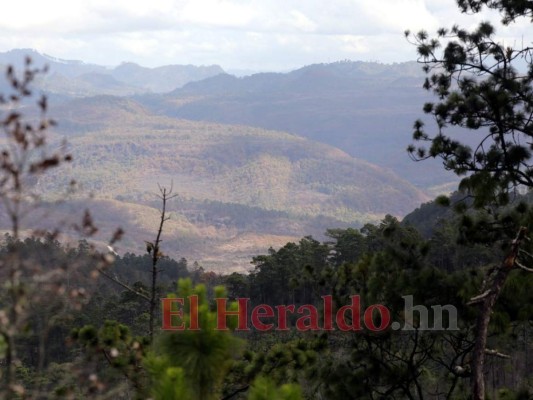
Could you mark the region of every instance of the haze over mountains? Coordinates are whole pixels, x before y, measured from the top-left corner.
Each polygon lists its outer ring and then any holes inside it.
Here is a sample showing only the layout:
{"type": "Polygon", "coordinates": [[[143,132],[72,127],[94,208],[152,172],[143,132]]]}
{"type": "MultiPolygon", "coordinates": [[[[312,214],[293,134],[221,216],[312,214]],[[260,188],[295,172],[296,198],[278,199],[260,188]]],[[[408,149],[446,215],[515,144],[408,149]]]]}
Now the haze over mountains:
{"type": "Polygon", "coordinates": [[[165,246],[172,256],[198,260],[210,269],[245,269],[251,256],[304,235],[320,236],[327,228],[361,225],[369,221],[376,221],[388,213],[403,216],[429,198],[427,188],[450,181],[451,176],[441,173],[442,167],[412,163],[404,150],[410,142],[411,127],[427,97],[421,88],[423,76],[417,63],[387,65],[348,61],[307,66],[289,73],[263,73],[240,78],[224,73],[221,67],[169,66],[149,69],[128,62],[114,68],[56,59],[26,50],[15,50],[0,55],[0,64],[20,64],[27,53],[37,65],[49,64],[50,72],[37,83],[52,98],[50,115],[60,122],[54,135],[67,138],[75,158],[72,166],[38,182],[38,187],[45,198],[53,199],[63,183],[73,177],[82,184],[82,193],[76,197],[76,208],[87,205],[86,194],[90,191],[95,197],[91,207],[104,223],[104,232],[119,224],[125,226],[127,233],[122,250],[141,252],[143,240],[150,238],[157,222],[157,183],[173,185],[180,198],[171,205],[172,217],[165,246]]]}
{"type": "Polygon", "coordinates": [[[64,60],[41,54],[32,49],[16,49],[0,54],[0,65],[12,65],[19,68],[23,66],[25,57],[29,56],[37,66],[48,65],[51,73],[41,79],[40,85],[46,91],[56,95],[66,95],[76,97],[103,94],[123,96],[136,93],[155,92],[167,92],[191,82],[224,73],[221,67],[216,65],[207,66],[177,65],[162,66],[157,68],[145,68],[133,63],[123,63],[113,68],[92,64],[87,64],[81,61],[73,60],[64,60]]]}

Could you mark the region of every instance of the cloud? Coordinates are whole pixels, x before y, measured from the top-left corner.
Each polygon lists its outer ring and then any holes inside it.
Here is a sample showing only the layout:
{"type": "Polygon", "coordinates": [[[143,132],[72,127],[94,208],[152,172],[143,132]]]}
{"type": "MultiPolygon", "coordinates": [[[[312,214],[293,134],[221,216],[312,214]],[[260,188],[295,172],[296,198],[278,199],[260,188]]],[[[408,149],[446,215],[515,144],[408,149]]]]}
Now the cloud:
{"type": "Polygon", "coordinates": [[[231,27],[238,28],[248,26],[255,16],[256,12],[249,4],[242,2],[238,2],[215,0],[205,0],[201,1],[190,1],[186,3],[182,9],[176,9],[173,14],[178,22],[183,22],[187,24],[195,24],[212,27],[231,27]]]}
{"type": "Polygon", "coordinates": [[[374,1],[360,2],[361,7],[365,14],[379,27],[381,31],[396,32],[402,32],[408,29],[436,29],[439,25],[437,19],[429,12],[424,1],[420,0],[382,0],[374,1]]]}
{"type": "MultiPolygon", "coordinates": [[[[310,63],[334,61],[345,58],[391,62],[415,59],[415,49],[405,41],[402,34],[405,29],[434,31],[439,27],[457,23],[470,27],[485,19],[498,23],[500,16],[495,12],[472,16],[462,15],[452,0],[319,0],[90,0],[19,0],[4,4],[0,18],[0,50],[4,51],[16,47],[30,47],[61,58],[82,60],[114,66],[122,61],[132,61],[149,66],[177,63],[212,64],[217,63],[225,67],[284,70],[310,63]]],[[[506,41],[518,40],[530,28],[528,21],[500,30],[506,41]]]]}

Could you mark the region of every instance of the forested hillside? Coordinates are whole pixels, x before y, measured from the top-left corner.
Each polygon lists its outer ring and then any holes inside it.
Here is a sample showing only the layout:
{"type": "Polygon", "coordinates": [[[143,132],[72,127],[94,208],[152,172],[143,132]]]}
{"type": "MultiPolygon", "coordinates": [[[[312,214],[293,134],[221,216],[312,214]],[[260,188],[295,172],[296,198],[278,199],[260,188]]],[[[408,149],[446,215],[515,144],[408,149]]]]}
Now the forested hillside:
{"type": "Polygon", "coordinates": [[[424,173],[405,156],[404,148],[410,137],[412,124],[419,115],[420,105],[430,99],[419,84],[424,78],[419,66],[415,62],[387,65],[372,63],[346,61],[337,63],[312,65],[287,73],[265,73],[239,78],[229,75],[219,75],[197,82],[191,83],[171,93],[159,96],[146,95],[138,97],[140,101],[155,112],[186,119],[234,124],[241,124],[285,131],[338,147],[355,157],[363,159],[389,169],[421,188],[428,188],[454,180],[453,176],[444,172],[438,163],[427,163],[425,167],[429,173],[424,173]]]}
{"type": "Polygon", "coordinates": [[[106,224],[129,226],[120,251],[138,251],[153,225],[153,216],[157,214],[157,184],[174,185],[180,196],[168,206],[175,215],[169,225],[169,252],[204,263],[212,270],[248,269],[250,256],[307,234],[321,237],[327,228],[333,226],[361,226],[366,222],[380,220],[387,212],[401,217],[429,197],[393,173],[352,157],[336,148],[285,133],[249,127],[189,121],[154,115],[133,100],[103,96],[75,100],[54,108],[54,116],[59,122],[51,133],[68,139],[68,151],[73,153],[74,163],[38,180],[36,188],[48,202],[62,197],[61,184],[72,179],[79,181],[78,192],[73,196],[84,205],[89,194],[102,201],[94,202],[92,209],[106,224]]]}

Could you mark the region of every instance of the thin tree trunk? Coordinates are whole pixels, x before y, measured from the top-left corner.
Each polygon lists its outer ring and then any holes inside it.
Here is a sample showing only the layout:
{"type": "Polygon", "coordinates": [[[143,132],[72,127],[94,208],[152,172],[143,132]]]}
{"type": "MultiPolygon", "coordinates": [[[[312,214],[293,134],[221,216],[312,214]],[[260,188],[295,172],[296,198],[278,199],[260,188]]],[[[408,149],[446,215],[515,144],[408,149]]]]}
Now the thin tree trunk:
{"type": "Polygon", "coordinates": [[[484,371],[488,328],[492,312],[495,304],[501,292],[508,275],[515,265],[515,262],[518,255],[520,245],[527,232],[526,228],[522,227],[512,244],[510,251],[500,267],[498,269],[495,276],[490,285],[488,292],[480,297],[478,297],[481,301],[481,309],[477,319],[476,328],[476,339],[472,361],[472,376],[471,387],[473,400],[485,400],[485,388],[484,371]]]}
{"type": "Polygon", "coordinates": [[[162,201],[160,224],[157,233],[156,239],[153,244],[152,259],[152,279],[150,297],[149,320],[149,333],[150,343],[152,343],[155,329],[155,319],[158,302],[157,295],[157,283],[158,269],[157,265],[158,261],[162,256],[160,249],[161,237],[163,229],[164,223],[170,218],[166,216],[166,205],[168,200],[176,196],[177,195],[172,195],[172,187],[168,190],[165,188],[159,187],[161,193],[160,198],[162,201]]]}

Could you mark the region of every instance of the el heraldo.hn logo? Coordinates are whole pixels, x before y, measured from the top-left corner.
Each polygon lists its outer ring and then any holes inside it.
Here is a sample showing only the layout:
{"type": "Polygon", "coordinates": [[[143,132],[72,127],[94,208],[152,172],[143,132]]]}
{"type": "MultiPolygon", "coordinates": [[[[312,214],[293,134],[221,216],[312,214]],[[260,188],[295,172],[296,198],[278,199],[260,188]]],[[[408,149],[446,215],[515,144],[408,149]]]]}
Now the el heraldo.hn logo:
{"type": "MultiPolygon", "coordinates": [[[[381,332],[388,329],[397,330],[458,330],[457,323],[457,309],[452,305],[432,305],[430,311],[425,305],[413,305],[413,296],[409,295],[402,297],[404,301],[403,318],[403,324],[399,322],[391,322],[391,312],[387,307],[381,304],[374,304],[362,309],[360,295],[350,295],[351,303],[335,309],[332,295],[321,296],[322,304],[320,311],[316,306],[308,304],[297,306],[293,304],[272,306],[265,304],[251,306],[250,298],[239,298],[235,300],[237,307],[228,307],[229,300],[225,298],[215,298],[216,316],[216,330],[228,330],[228,318],[237,318],[236,331],[248,331],[252,329],[259,331],[286,331],[293,329],[300,331],[359,331],[364,329],[375,332],[381,332]],[[445,311],[447,326],[443,327],[445,311]],[[294,325],[290,323],[295,320],[294,325]]],[[[198,331],[202,329],[199,322],[199,300],[197,295],[192,295],[185,298],[162,298],[163,314],[162,329],[168,331],[198,331]]]]}

